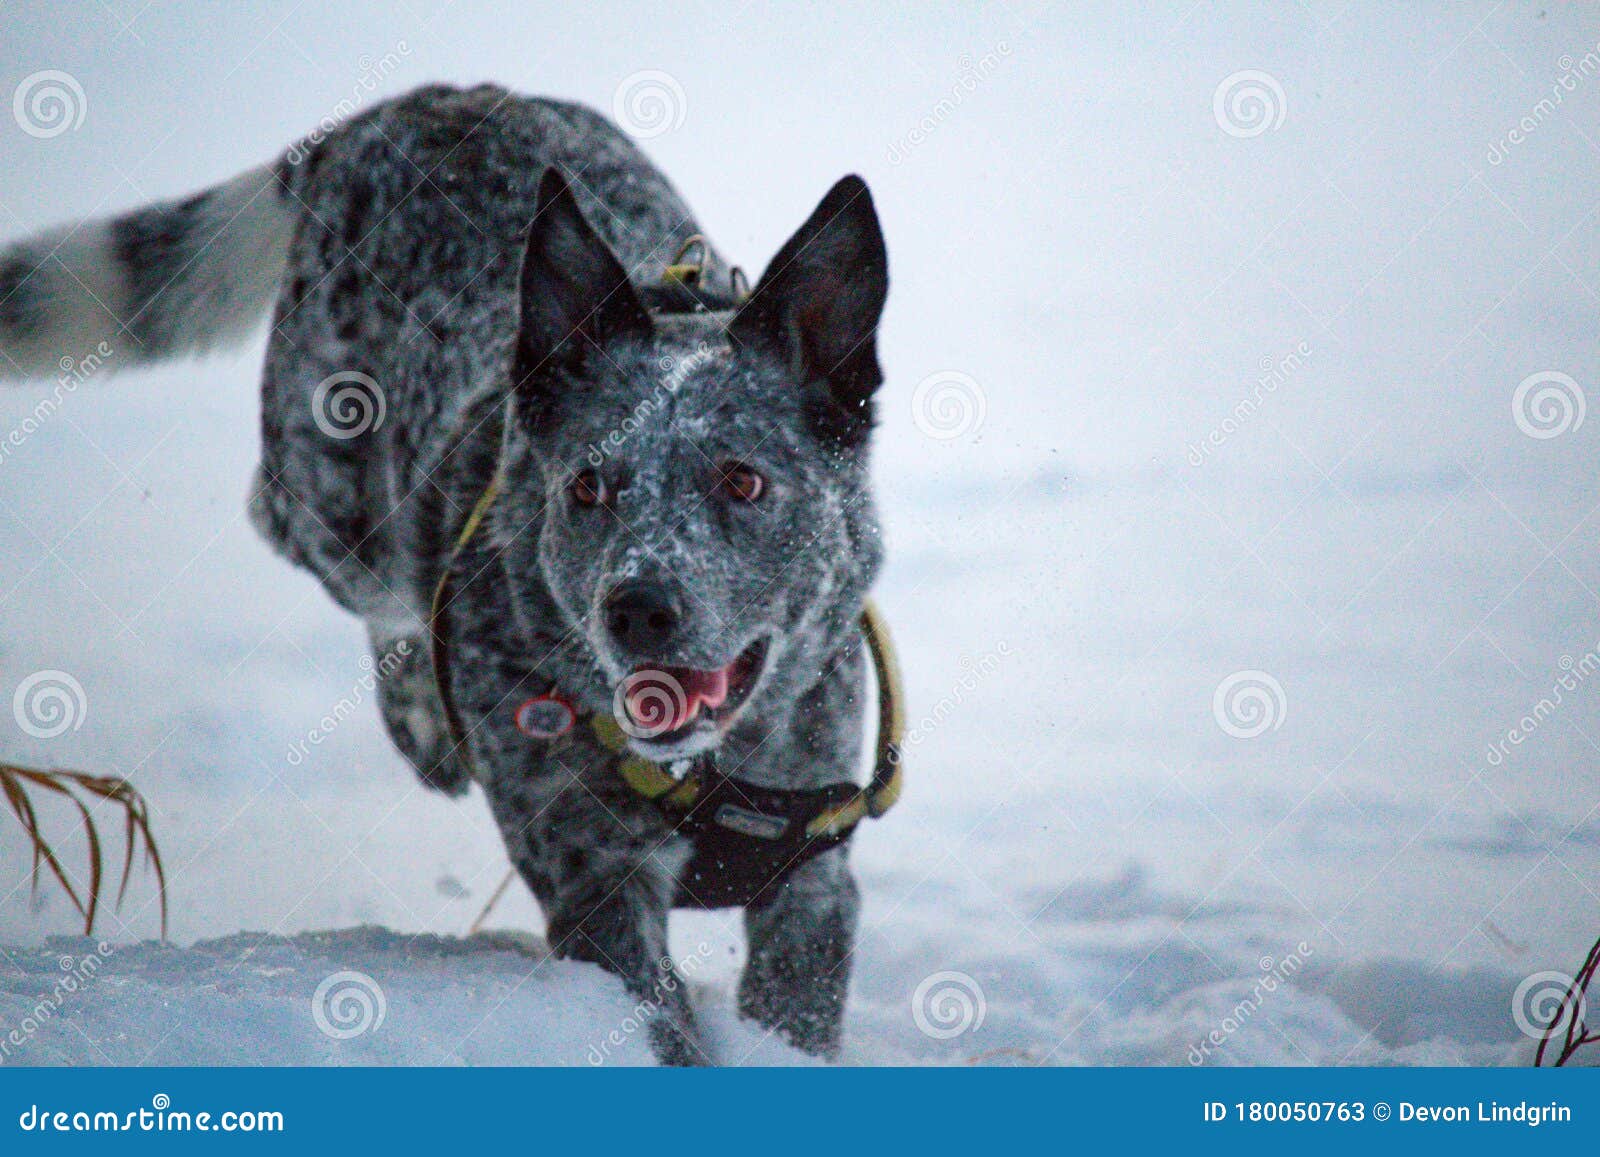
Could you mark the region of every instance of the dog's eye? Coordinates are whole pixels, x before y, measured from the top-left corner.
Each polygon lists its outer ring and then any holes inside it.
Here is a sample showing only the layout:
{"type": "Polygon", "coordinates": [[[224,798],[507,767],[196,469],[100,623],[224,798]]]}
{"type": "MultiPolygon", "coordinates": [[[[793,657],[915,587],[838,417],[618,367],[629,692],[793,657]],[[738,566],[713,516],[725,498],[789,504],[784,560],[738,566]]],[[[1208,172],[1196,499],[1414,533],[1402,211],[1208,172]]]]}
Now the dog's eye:
{"type": "Polygon", "coordinates": [[[766,480],[762,475],[745,464],[737,462],[731,462],[723,465],[720,469],[719,488],[727,495],[742,502],[752,503],[757,501],[764,495],[766,480]]]}
{"type": "Polygon", "coordinates": [[[570,484],[569,491],[574,501],[581,506],[592,506],[604,503],[609,497],[604,482],[594,470],[587,469],[577,473],[570,484]]]}

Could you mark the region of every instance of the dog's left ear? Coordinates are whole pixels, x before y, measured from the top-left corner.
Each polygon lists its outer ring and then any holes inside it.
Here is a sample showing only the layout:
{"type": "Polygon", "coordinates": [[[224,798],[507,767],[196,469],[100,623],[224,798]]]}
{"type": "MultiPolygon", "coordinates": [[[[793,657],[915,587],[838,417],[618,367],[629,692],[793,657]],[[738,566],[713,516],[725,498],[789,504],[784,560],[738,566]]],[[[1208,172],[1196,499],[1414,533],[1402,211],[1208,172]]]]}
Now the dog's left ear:
{"type": "Polygon", "coordinates": [[[770,342],[803,380],[821,379],[827,384],[831,412],[820,414],[831,433],[857,440],[871,428],[871,397],[883,379],[876,352],[876,331],[887,295],[888,273],[885,243],[868,187],[859,176],[850,175],[836,183],[810,217],[777,253],[728,329],[735,341],[770,342]]]}

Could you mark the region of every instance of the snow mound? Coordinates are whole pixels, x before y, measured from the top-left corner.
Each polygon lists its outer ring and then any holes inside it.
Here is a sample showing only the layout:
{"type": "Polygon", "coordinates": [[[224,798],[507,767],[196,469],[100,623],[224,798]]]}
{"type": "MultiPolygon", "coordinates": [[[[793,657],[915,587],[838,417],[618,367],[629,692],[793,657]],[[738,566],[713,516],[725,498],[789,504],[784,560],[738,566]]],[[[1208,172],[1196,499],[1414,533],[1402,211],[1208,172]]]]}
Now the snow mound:
{"type": "MultiPolygon", "coordinates": [[[[182,947],[154,941],[121,946],[80,937],[53,937],[40,947],[0,949],[0,1065],[651,1065],[646,1028],[650,1014],[601,968],[552,958],[541,939],[521,932],[492,932],[461,938],[364,928],[283,936],[247,932],[182,947]]],[[[847,1064],[1062,1065],[1485,1065],[1529,1063],[1531,1042],[1503,1024],[1515,977],[1494,968],[1430,971],[1413,962],[1272,958],[1205,936],[1173,939],[1171,922],[1151,916],[1167,899],[1134,884],[1128,920],[1077,922],[1020,976],[1011,955],[977,950],[953,957],[932,939],[906,938],[887,959],[869,946],[852,993],[843,1061],[847,1064]],[[894,978],[923,977],[912,992],[894,978]]],[[[710,951],[680,957],[711,1059],[721,1065],[817,1064],[737,1016],[734,997],[737,969],[710,951]]]]}
{"type": "MultiPolygon", "coordinates": [[[[615,979],[590,965],[552,959],[536,938],[492,933],[460,939],[365,928],[287,937],[244,933],[183,948],[151,942],[121,947],[84,938],[55,937],[42,947],[0,950],[0,1063],[36,1065],[652,1065],[641,1010],[615,979]]],[[[709,1049],[719,1063],[806,1064],[807,1059],[733,1015],[727,992],[691,983],[709,1049]]]]}

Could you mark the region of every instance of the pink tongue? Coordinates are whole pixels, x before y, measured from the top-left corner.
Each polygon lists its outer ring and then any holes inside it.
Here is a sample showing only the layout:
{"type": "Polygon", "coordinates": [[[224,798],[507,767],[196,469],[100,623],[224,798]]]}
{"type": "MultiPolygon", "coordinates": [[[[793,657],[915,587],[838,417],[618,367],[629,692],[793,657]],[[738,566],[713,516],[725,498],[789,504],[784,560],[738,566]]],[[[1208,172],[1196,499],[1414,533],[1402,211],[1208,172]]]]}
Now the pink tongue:
{"type": "Polygon", "coordinates": [[[628,697],[627,708],[636,721],[654,718],[659,721],[661,707],[665,704],[673,715],[661,728],[662,732],[676,731],[694,721],[702,706],[715,710],[726,701],[729,691],[729,673],[733,663],[714,671],[705,671],[686,668],[666,668],[662,671],[682,689],[682,695],[657,695],[653,703],[646,698],[648,684],[644,682],[628,697]]]}
{"type": "Polygon", "coordinates": [[[696,703],[711,709],[719,708],[726,700],[729,688],[729,667],[712,671],[700,671],[689,669],[676,669],[671,672],[680,682],[690,702],[690,718],[694,715],[696,703]]]}

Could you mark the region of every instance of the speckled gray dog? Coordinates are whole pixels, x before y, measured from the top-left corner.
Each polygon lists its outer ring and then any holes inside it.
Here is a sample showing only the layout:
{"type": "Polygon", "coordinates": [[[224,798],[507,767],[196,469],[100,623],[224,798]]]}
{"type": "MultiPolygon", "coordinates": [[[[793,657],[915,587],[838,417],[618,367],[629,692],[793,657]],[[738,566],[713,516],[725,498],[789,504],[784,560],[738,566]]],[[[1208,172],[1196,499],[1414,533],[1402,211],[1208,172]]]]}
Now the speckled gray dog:
{"type": "MultiPolygon", "coordinates": [[[[431,786],[454,795],[482,783],[513,859],[545,910],[553,950],[612,969],[651,1010],[651,1041],[664,1061],[704,1060],[689,1001],[666,960],[668,919],[688,852],[655,807],[622,782],[599,734],[581,726],[541,744],[518,726],[517,704],[547,692],[582,717],[630,717],[629,681],[647,671],[670,674],[680,695],[659,727],[629,729],[632,750],[666,766],[714,750],[718,766],[754,788],[814,788],[852,778],[860,751],[865,667],[855,623],[881,555],[867,483],[867,450],[879,373],[874,337],[887,288],[886,252],[870,197],[858,177],[839,181],[735,309],[733,272],[708,245],[693,308],[658,310],[651,296],[698,223],[662,175],[604,117],[578,106],[481,89],[431,87],[376,108],[277,162],[188,200],[33,239],[0,252],[0,373],[13,378],[53,373],[58,358],[107,341],[119,365],[202,349],[249,333],[263,313],[274,312],[262,386],[263,456],[250,510],[261,532],[368,624],[376,653],[409,657],[382,685],[382,708],[394,740],[431,786]],[[501,492],[450,568],[451,688],[468,749],[453,743],[428,664],[430,603],[469,512],[499,469],[501,492]]],[[[745,913],[751,951],[739,992],[741,1012],[818,1055],[837,1053],[858,899],[842,845],[807,860],[745,913]]]]}

